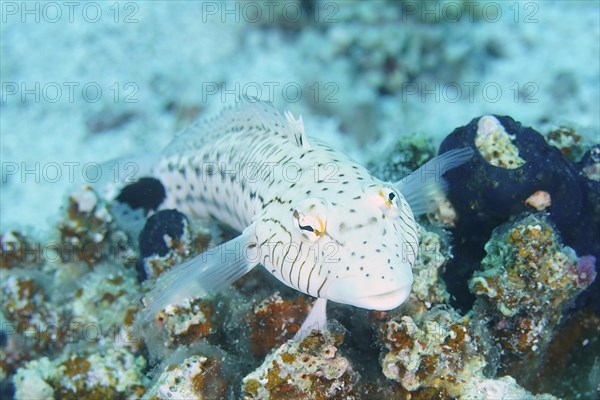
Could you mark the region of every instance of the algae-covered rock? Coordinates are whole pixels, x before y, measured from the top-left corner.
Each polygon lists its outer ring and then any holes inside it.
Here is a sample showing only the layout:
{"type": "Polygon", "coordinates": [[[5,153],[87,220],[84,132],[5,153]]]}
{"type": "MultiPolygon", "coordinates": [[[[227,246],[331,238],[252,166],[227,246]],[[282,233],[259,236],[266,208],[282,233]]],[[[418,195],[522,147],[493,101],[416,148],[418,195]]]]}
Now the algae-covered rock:
{"type": "Polygon", "coordinates": [[[380,331],[380,340],[385,349],[381,364],[383,374],[389,379],[397,381],[408,391],[412,392],[424,388],[441,389],[450,396],[455,397],[462,393],[462,387],[475,376],[482,376],[486,361],[483,355],[479,352],[478,339],[474,333],[469,318],[460,316],[453,310],[439,306],[414,318],[399,314],[383,324],[380,331]]]}
{"type": "Polygon", "coordinates": [[[293,337],[297,333],[308,313],[310,306],[307,296],[298,296],[293,299],[286,299],[282,298],[278,291],[259,303],[252,308],[252,313],[246,316],[246,320],[250,329],[252,351],[256,356],[264,357],[273,347],[280,346],[293,337]]]}
{"type": "Polygon", "coordinates": [[[166,367],[156,382],[144,397],[146,399],[156,400],[161,399],[219,399],[226,398],[228,383],[223,379],[222,372],[222,361],[217,357],[213,356],[193,355],[176,365],[170,365],[166,367]]]}
{"type": "Polygon", "coordinates": [[[507,376],[495,379],[473,379],[466,385],[461,396],[457,400],[510,400],[514,399],[525,400],[558,400],[558,398],[549,394],[542,394],[534,395],[518,385],[514,378],[507,376]]]}
{"type": "Polygon", "coordinates": [[[496,229],[486,247],[487,256],[481,262],[483,270],[475,273],[469,284],[471,290],[480,300],[495,323],[494,334],[505,350],[510,352],[524,355],[537,352],[544,348],[552,336],[555,327],[560,321],[563,310],[573,302],[576,296],[589,286],[594,279],[595,271],[585,262],[581,263],[574,251],[569,246],[564,246],[556,229],[544,214],[534,214],[508,223],[496,229]]]}
{"type": "Polygon", "coordinates": [[[374,160],[368,164],[369,171],[375,176],[385,181],[396,181],[408,175],[429,160],[435,156],[436,152],[435,148],[430,137],[422,134],[412,134],[408,135],[399,136],[390,148],[378,155],[376,160],[374,160]]]}
{"type": "Polygon", "coordinates": [[[13,379],[16,390],[15,399],[22,399],[57,398],[64,399],[103,399],[112,398],[135,399],[140,397],[146,391],[145,387],[148,383],[144,373],[146,362],[143,357],[134,355],[123,348],[111,347],[100,351],[86,354],[73,352],[65,352],[59,358],[52,360],[45,357],[27,363],[19,369],[13,379]]]}
{"type": "Polygon", "coordinates": [[[358,374],[353,371],[350,361],[339,353],[338,349],[344,337],[339,333],[328,331],[313,331],[310,335],[301,340],[290,340],[267,357],[261,366],[244,378],[242,390],[246,399],[353,399],[353,388],[358,378],[358,374]]]}
{"type": "Polygon", "coordinates": [[[71,193],[68,198],[68,204],[65,215],[58,223],[58,228],[60,232],[60,241],[59,254],[64,262],[74,262],[82,261],[91,266],[96,265],[102,261],[120,261],[126,264],[131,264],[135,261],[136,253],[125,232],[117,228],[113,215],[107,202],[103,199],[90,187],[84,187],[71,193]]]}
{"type": "Polygon", "coordinates": [[[440,275],[447,262],[451,257],[450,251],[448,247],[447,238],[442,234],[427,230],[418,224],[419,236],[419,249],[417,257],[412,269],[414,278],[412,289],[410,296],[410,302],[416,306],[416,303],[421,303],[427,308],[431,308],[433,305],[447,303],[450,295],[446,290],[446,286],[440,275]]]}

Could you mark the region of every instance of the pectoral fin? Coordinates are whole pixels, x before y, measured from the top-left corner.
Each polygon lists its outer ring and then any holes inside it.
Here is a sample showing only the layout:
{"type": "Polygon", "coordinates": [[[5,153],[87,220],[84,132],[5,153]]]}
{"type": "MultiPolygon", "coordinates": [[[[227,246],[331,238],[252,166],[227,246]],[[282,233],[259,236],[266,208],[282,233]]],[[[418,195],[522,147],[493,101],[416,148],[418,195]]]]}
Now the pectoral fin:
{"type": "Polygon", "coordinates": [[[318,298],[313,304],[312,308],[305,320],[301,326],[300,330],[295,335],[294,339],[301,340],[309,336],[312,330],[325,330],[327,326],[326,309],[327,299],[323,298],[318,298]]]}
{"type": "Polygon", "coordinates": [[[238,237],[206,251],[166,272],[158,278],[150,292],[144,299],[145,307],[142,316],[143,321],[147,323],[153,321],[159,313],[169,305],[177,304],[186,298],[195,297],[206,297],[217,293],[225,289],[232,283],[250,271],[256,264],[249,255],[249,248],[252,229],[248,228],[238,237]]]}
{"type": "Polygon", "coordinates": [[[455,149],[435,157],[423,165],[411,174],[397,182],[393,183],[393,187],[400,191],[405,198],[415,216],[433,211],[437,208],[439,202],[444,196],[447,190],[447,184],[442,175],[451,169],[455,168],[467,162],[472,158],[474,151],[468,147],[461,149],[455,149]]]}

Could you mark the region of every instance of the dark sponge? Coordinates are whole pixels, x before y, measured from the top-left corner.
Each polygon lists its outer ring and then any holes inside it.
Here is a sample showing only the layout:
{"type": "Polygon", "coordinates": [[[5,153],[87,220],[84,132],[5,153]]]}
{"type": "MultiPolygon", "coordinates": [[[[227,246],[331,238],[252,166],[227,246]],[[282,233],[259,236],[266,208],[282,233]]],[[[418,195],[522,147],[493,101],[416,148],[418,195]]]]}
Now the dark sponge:
{"type": "Polygon", "coordinates": [[[564,243],[574,248],[579,256],[591,254],[600,256],[600,208],[599,204],[600,190],[598,183],[587,178],[581,172],[581,166],[565,158],[559,149],[548,144],[542,135],[533,129],[522,125],[508,116],[494,116],[502,125],[507,133],[514,136],[513,144],[518,147],[519,156],[527,162],[515,169],[510,169],[494,166],[483,157],[475,145],[479,117],[472,120],[468,125],[455,129],[442,143],[439,150],[440,154],[456,148],[470,147],[476,151],[470,162],[450,171],[444,176],[449,184],[449,198],[458,213],[458,223],[454,235],[455,257],[445,276],[450,290],[458,299],[459,305],[468,309],[470,300],[466,283],[485,254],[483,247],[490,238],[492,230],[506,221],[512,216],[527,212],[537,212],[534,208],[524,203],[526,199],[537,191],[545,191],[551,195],[551,205],[544,210],[559,230],[564,243]]]}
{"type": "Polygon", "coordinates": [[[138,181],[123,188],[117,197],[116,200],[122,203],[128,204],[130,208],[135,209],[143,208],[145,212],[152,210],[157,210],[166,197],[166,192],[164,187],[160,181],[154,178],[145,177],[138,180],[138,181]]]}
{"type": "Polygon", "coordinates": [[[185,225],[188,217],[176,210],[162,210],[149,218],[146,223],[139,236],[140,255],[143,259],[152,255],[164,256],[168,253],[170,249],[165,242],[164,237],[166,234],[174,240],[179,240],[184,233],[185,225]]]}
{"type": "Polygon", "coordinates": [[[469,240],[488,240],[492,229],[508,220],[509,217],[526,211],[535,211],[532,207],[525,204],[525,200],[537,191],[544,191],[550,193],[552,205],[546,209],[553,221],[563,233],[574,223],[582,218],[585,194],[575,165],[564,157],[560,151],[546,142],[543,136],[531,128],[524,127],[510,117],[495,116],[500,122],[508,133],[515,136],[514,144],[518,147],[520,156],[527,162],[516,169],[508,169],[492,165],[485,160],[475,146],[475,140],[479,118],[475,118],[466,126],[455,129],[442,143],[439,150],[440,154],[455,148],[470,147],[476,151],[472,161],[445,174],[450,186],[449,197],[458,213],[463,236],[469,240]]]}

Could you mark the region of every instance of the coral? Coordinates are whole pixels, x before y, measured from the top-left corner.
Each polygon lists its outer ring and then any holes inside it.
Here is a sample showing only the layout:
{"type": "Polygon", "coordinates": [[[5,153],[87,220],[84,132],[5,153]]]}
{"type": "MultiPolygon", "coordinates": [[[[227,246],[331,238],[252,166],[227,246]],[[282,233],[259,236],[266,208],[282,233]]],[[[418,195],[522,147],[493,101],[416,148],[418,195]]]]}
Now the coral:
{"type": "Polygon", "coordinates": [[[338,349],[344,337],[339,332],[329,331],[313,331],[310,335],[300,341],[292,339],[280,347],[266,358],[261,366],[244,378],[242,390],[246,399],[261,399],[265,398],[290,399],[353,399],[353,388],[358,378],[357,373],[353,371],[348,359],[339,354],[338,349]]]}
{"type": "Polygon", "coordinates": [[[468,382],[464,387],[462,395],[458,397],[458,400],[479,400],[502,399],[537,400],[558,400],[558,398],[549,394],[544,394],[534,395],[518,385],[514,378],[507,376],[495,379],[474,379],[468,382]]]}
{"type": "Polygon", "coordinates": [[[90,271],[82,275],[79,279],[79,284],[71,296],[71,300],[65,310],[71,318],[71,324],[76,328],[95,330],[95,337],[87,337],[88,342],[111,340],[129,346],[134,350],[138,350],[141,345],[140,338],[132,336],[135,330],[134,317],[139,308],[138,303],[140,286],[132,269],[124,269],[112,264],[100,264],[90,271]]]}
{"type": "Polygon", "coordinates": [[[283,299],[278,291],[253,307],[251,315],[247,315],[246,319],[250,329],[252,350],[255,355],[263,357],[273,348],[280,346],[292,337],[299,329],[307,314],[311,304],[306,296],[298,296],[291,300],[283,299]]]}
{"type": "Polygon", "coordinates": [[[434,157],[436,153],[435,148],[430,137],[420,134],[412,134],[398,137],[391,147],[386,152],[384,155],[378,154],[376,160],[371,161],[368,165],[368,168],[371,173],[384,181],[389,181],[394,182],[408,175],[430,159],[434,157]]]}
{"type": "Polygon", "coordinates": [[[527,162],[519,156],[519,148],[513,143],[515,136],[509,134],[498,120],[494,116],[488,115],[481,117],[477,123],[477,131],[474,142],[475,146],[486,161],[492,165],[497,167],[509,169],[515,169],[520,167],[527,162]]]}
{"type": "Polygon", "coordinates": [[[592,181],[596,182],[600,182],[600,145],[596,145],[585,153],[580,162],[580,166],[583,173],[586,178],[592,181]]]}
{"type": "Polygon", "coordinates": [[[18,374],[13,378],[16,388],[15,399],[43,399],[54,398],[54,389],[47,381],[51,376],[54,366],[48,358],[44,357],[40,359],[32,361],[27,363],[26,367],[19,369],[18,374]]]}
{"type": "Polygon", "coordinates": [[[42,257],[41,244],[33,243],[31,239],[22,233],[17,231],[8,231],[0,236],[0,269],[4,268],[8,269],[13,268],[24,268],[32,266],[38,266],[42,261],[42,257]]]}
{"type": "Polygon", "coordinates": [[[96,399],[117,398],[132,399],[139,398],[145,391],[145,387],[148,383],[144,375],[146,363],[142,356],[136,357],[122,348],[109,348],[102,351],[88,354],[79,354],[71,352],[64,353],[59,359],[51,360],[45,357],[29,362],[17,371],[13,379],[16,390],[15,397],[19,399],[50,398],[75,399],[96,399]]]}
{"type": "Polygon", "coordinates": [[[559,234],[544,214],[534,214],[512,221],[496,229],[485,247],[487,254],[481,263],[483,270],[475,273],[469,284],[471,291],[478,297],[495,325],[493,332],[495,337],[509,354],[531,355],[542,350],[550,339],[565,307],[573,303],[574,298],[589,286],[593,278],[594,268],[587,259],[579,260],[572,249],[562,244],[559,234]]]}
{"type": "Polygon", "coordinates": [[[162,331],[160,334],[167,337],[165,339],[165,344],[169,347],[192,343],[206,337],[211,334],[215,333],[213,306],[211,301],[199,299],[185,299],[180,304],[174,305],[170,305],[158,315],[157,319],[159,324],[158,329],[162,331]]]}
{"type": "Polygon", "coordinates": [[[64,320],[58,309],[51,305],[42,283],[26,275],[14,273],[4,274],[0,280],[0,292],[2,297],[0,322],[2,322],[2,329],[6,342],[2,347],[0,366],[4,374],[10,375],[25,361],[35,357],[45,351],[56,351],[62,348],[66,339],[64,320]]]}
{"type": "Polygon", "coordinates": [[[446,290],[446,286],[440,277],[440,273],[450,257],[449,250],[443,236],[437,233],[427,230],[418,224],[419,230],[419,251],[415,263],[412,268],[414,280],[410,297],[410,302],[411,306],[417,309],[428,309],[437,304],[447,303],[449,299],[449,294],[446,290]]]}
{"type": "Polygon", "coordinates": [[[45,304],[46,300],[46,296],[40,285],[33,278],[11,274],[6,276],[0,281],[2,297],[2,313],[5,318],[20,325],[25,325],[24,330],[31,328],[35,321],[44,321],[52,314],[45,304]]]}
{"type": "Polygon", "coordinates": [[[565,126],[560,126],[557,128],[549,131],[546,135],[546,139],[549,144],[558,148],[563,154],[568,159],[575,162],[581,159],[586,149],[586,140],[573,128],[565,126]]]}
{"type": "Polygon", "coordinates": [[[98,196],[91,187],[84,187],[69,196],[68,201],[67,213],[57,226],[60,232],[60,254],[64,262],[83,261],[92,267],[102,261],[109,260],[119,260],[126,264],[135,262],[136,254],[128,241],[128,237],[126,233],[117,229],[114,225],[114,220],[107,203],[98,196]]]}
{"type": "Polygon", "coordinates": [[[478,347],[478,338],[474,335],[469,318],[459,316],[454,310],[437,306],[415,319],[409,316],[398,315],[383,323],[380,332],[380,341],[386,350],[381,361],[383,374],[388,378],[399,382],[407,390],[412,392],[422,388],[431,388],[442,389],[452,397],[458,396],[462,391],[463,386],[475,376],[482,376],[486,362],[478,347]]]}
{"type": "MultiPolygon", "coordinates": [[[[487,237],[493,228],[506,221],[508,217],[532,209],[523,202],[537,191],[545,191],[551,196],[552,204],[548,209],[552,221],[560,226],[570,227],[581,218],[584,192],[580,186],[579,175],[574,164],[564,158],[558,149],[547,144],[542,136],[531,128],[526,128],[509,117],[489,116],[474,119],[466,126],[455,129],[443,142],[440,147],[440,154],[454,148],[470,147],[478,150],[472,161],[449,172],[445,176],[450,186],[449,198],[457,210],[461,223],[465,238],[476,243],[487,237]],[[497,130],[501,129],[514,138],[513,144],[515,148],[503,146],[507,153],[494,154],[495,159],[512,159],[515,164],[511,168],[499,167],[492,164],[480,153],[475,144],[480,125],[491,125],[497,130]],[[516,162],[515,151],[525,163],[516,162]]],[[[492,148],[489,155],[500,149],[492,148]]]]}
{"type": "Polygon", "coordinates": [[[4,258],[11,267],[2,277],[0,285],[3,300],[1,309],[2,330],[6,337],[6,344],[2,349],[2,371],[10,376],[25,361],[44,355],[55,356],[69,343],[79,342],[82,346],[94,346],[101,342],[112,341],[138,350],[141,342],[132,338],[132,324],[140,289],[133,270],[117,263],[128,263],[136,255],[126,242],[126,237],[112,225],[106,206],[91,189],[86,188],[70,197],[70,216],[59,223],[63,235],[68,224],[73,235],[66,243],[50,239],[37,243],[17,232],[3,235],[4,258]],[[91,225],[99,229],[95,233],[86,231],[91,225]],[[94,242],[92,253],[87,252],[94,242]]]}
{"type": "MultiPolygon", "coordinates": [[[[141,259],[138,263],[138,276],[142,279],[155,279],[163,272],[181,263],[207,248],[212,234],[203,224],[191,224],[185,215],[175,210],[162,210],[149,217],[139,235],[139,243],[141,259]]],[[[155,324],[148,326],[141,320],[141,332],[149,347],[152,358],[168,349],[184,344],[191,344],[216,332],[213,302],[205,299],[187,298],[180,303],[169,305],[156,316],[155,324]]]]}
{"type": "MultiPolygon", "coordinates": [[[[87,162],[156,150],[168,141],[173,128],[236,98],[240,91],[260,87],[261,94],[281,104],[282,88],[302,88],[301,100],[283,98],[292,110],[319,117],[324,123],[306,131],[331,136],[359,157],[370,149],[380,158],[390,136],[402,136],[390,159],[373,173],[384,179],[397,180],[435,153],[430,147],[467,112],[475,116],[495,108],[541,124],[560,118],[598,126],[597,54],[597,14],[594,2],[551,2],[528,4],[439,0],[377,2],[296,0],[284,2],[180,2],[176,8],[161,3],[100,3],[102,22],[92,24],[77,11],[74,22],[63,13],[58,23],[31,23],[54,14],[34,15],[41,4],[16,2],[1,27],[5,102],[2,106],[2,221],[7,227],[30,224],[41,230],[48,216],[57,213],[59,194],[75,179],[93,180],[80,163],[59,164],[64,175],[53,183],[45,168],[63,160],[87,162]],[[64,94],[57,103],[48,102],[47,87],[74,80],[103,88],[98,102],[83,101],[78,85],[74,101],[64,94]],[[481,97],[483,88],[503,88],[498,104],[481,97]],[[15,82],[21,93],[7,93],[15,82]],[[496,10],[503,12],[498,21],[491,22],[496,10]],[[564,45],[563,37],[578,45],[564,45]],[[395,178],[387,169],[401,171],[395,178]],[[297,9],[303,15],[293,21],[297,9]]],[[[28,384],[20,384],[17,398],[63,398],[60,385],[48,378],[57,367],[77,371],[64,381],[80,383],[90,351],[136,351],[110,339],[111,333],[64,348],[61,330],[50,347],[34,337],[43,332],[32,324],[65,321],[92,326],[130,325],[142,294],[130,262],[137,258],[137,237],[146,217],[159,209],[163,187],[144,179],[121,192],[114,204],[98,199],[92,211],[89,193],[73,194],[68,216],[62,219],[61,259],[51,265],[36,261],[36,243],[26,236],[3,234],[1,272],[3,289],[0,343],[0,377],[10,380],[14,369],[32,357],[46,372],[35,375],[33,369],[21,369],[28,384]],[[127,232],[115,213],[118,201],[139,212],[138,226],[127,232]],[[29,333],[13,334],[12,324],[23,322],[29,333]],[[50,361],[59,357],[66,366],[50,361]]],[[[483,257],[483,247],[493,229],[518,212],[548,210],[566,240],[579,253],[577,285],[584,287],[594,278],[593,259],[600,256],[599,164],[592,151],[574,168],[584,150],[585,132],[562,129],[547,135],[550,144],[559,148],[568,164],[538,142],[524,146],[522,133],[501,122],[506,134],[498,165],[508,156],[527,162],[516,169],[498,168],[477,153],[480,168],[469,178],[479,182],[468,188],[455,188],[462,200],[446,203],[437,220],[457,227],[456,264],[471,269],[460,278],[448,258],[447,238],[439,231],[421,233],[422,253],[416,263],[414,291],[404,310],[426,336],[430,311],[451,300],[439,275],[446,272],[447,282],[466,282],[483,257]],[[470,266],[461,257],[478,245],[470,266]]],[[[302,314],[304,300],[291,290],[281,289],[281,301],[273,294],[278,287],[256,268],[253,275],[212,302],[194,301],[167,308],[163,314],[171,352],[186,353],[190,364],[175,364],[164,373],[176,371],[163,393],[168,397],[242,398],[219,391],[220,381],[206,380],[206,372],[236,369],[242,375],[261,364],[253,360],[292,336],[302,314]],[[214,368],[222,359],[195,353],[188,344],[205,338],[231,351],[236,364],[214,368]],[[221,330],[225,320],[235,322],[235,336],[221,330]],[[191,383],[185,373],[200,370],[204,372],[191,383]]],[[[340,350],[354,368],[376,369],[377,378],[367,378],[371,391],[364,398],[396,398],[429,399],[450,397],[446,388],[423,386],[409,393],[398,382],[382,378],[367,311],[331,303],[330,312],[353,331],[340,350]]],[[[587,364],[566,356],[568,352],[599,353],[575,328],[555,332],[557,351],[571,375],[556,374],[549,380],[568,387],[577,379],[587,379],[587,364]]],[[[167,245],[167,254],[148,254],[150,279],[196,252],[193,225],[189,237],[155,241],[167,245]]],[[[458,393],[457,397],[530,397],[509,378],[489,380],[476,373],[470,383],[473,395],[458,393]]],[[[133,389],[126,394],[82,391],[77,397],[141,397],[143,390],[133,389]]],[[[494,332],[497,320],[487,312],[499,312],[489,305],[480,308],[494,332]]],[[[130,363],[114,364],[113,375],[135,370],[130,363]]],[[[586,290],[599,306],[597,285],[586,290]]],[[[592,398],[569,390],[564,398],[592,398]]],[[[491,347],[480,346],[477,353],[487,355],[491,347]]],[[[240,390],[240,379],[226,382],[240,390]]],[[[0,399],[12,396],[0,387],[0,399]]],[[[468,290],[452,292],[461,299],[468,290]]],[[[401,323],[395,312],[385,313],[401,323]]],[[[288,383],[273,381],[280,389],[288,383]]],[[[468,320],[455,314],[454,321],[468,320]]]]}
{"type": "Polygon", "coordinates": [[[177,365],[170,365],[166,367],[154,385],[149,390],[145,397],[151,400],[164,399],[224,399],[227,392],[228,383],[223,379],[222,372],[222,361],[218,358],[213,356],[193,355],[177,365]]]}

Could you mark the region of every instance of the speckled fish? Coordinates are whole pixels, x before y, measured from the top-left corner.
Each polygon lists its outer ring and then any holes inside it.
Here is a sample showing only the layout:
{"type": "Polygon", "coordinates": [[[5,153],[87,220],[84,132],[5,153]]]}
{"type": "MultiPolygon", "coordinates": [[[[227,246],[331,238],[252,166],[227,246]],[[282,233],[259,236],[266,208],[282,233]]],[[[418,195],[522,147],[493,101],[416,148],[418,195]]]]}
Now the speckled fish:
{"type": "Polygon", "coordinates": [[[150,173],[164,184],[167,197],[161,208],[179,210],[191,218],[213,217],[242,233],[238,237],[197,256],[162,275],[146,299],[145,317],[150,320],[169,304],[174,304],[187,297],[209,295],[222,289],[260,264],[285,285],[318,298],[303,328],[324,327],[326,321],[325,310],[327,300],[375,310],[390,310],[402,304],[409,295],[413,279],[411,270],[419,244],[415,216],[430,210],[443,190],[441,174],[471,158],[470,150],[451,151],[435,158],[408,177],[396,183],[382,182],[353,160],[320,140],[307,136],[301,119],[296,119],[288,112],[282,114],[269,103],[246,101],[223,111],[215,118],[197,122],[180,135],[157,159],[150,173]]]}

